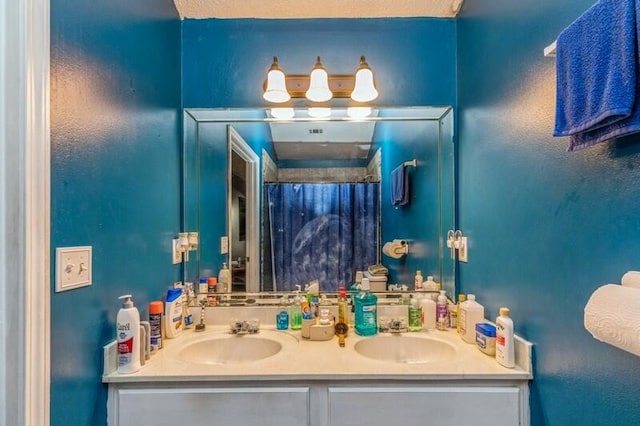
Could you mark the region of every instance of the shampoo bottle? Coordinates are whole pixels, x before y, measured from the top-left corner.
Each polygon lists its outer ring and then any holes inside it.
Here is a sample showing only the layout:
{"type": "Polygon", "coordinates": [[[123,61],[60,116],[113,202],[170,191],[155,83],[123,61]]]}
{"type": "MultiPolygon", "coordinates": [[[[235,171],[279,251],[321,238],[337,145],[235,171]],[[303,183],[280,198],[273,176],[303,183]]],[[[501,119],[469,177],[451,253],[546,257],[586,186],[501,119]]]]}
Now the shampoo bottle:
{"type": "Polygon", "coordinates": [[[361,285],[361,292],[355,296],[354,302],[355,308],[355,330],[358,335],[365,336],[375,335],[378,331],[377,320],[377,297],[369,292],[370,288],[369,280],[363,277],[361,285]]]}
{"type": "Polygon", "coordinates": [[[140,359],[140,318],[138,310],[134,305],[131,299],[132,295],[123,295],[118,298],[123,301],[123,305],[117,315],[117,334],[118,356],[118,373],[125,374],[133,373],[139,370],[141,366],[140,359]]]}
{"type": "Polygon", "coordinates": [[[460,307],[458,321],[460,325],[460,335],[463,341],[467,343],[474,344],[476,343],[476,324],[484,322],[484,307],[475,301],[475,294],[469,294],[466,301],[460,304],[460,307]]]}
{"type": "Polygon", "coordinates": [[[511,311],[505,307],[501,307],[499,311],[500,315],[496,319],[496,361],[505,367],[510,368],[516,367],[515,366],[514,337],[513,322],[509,315],[511,311]]]}
{"type": "Polygon", "coordinates": [[[167,293],[165,304],[165,332],[167,338],[175,338],[181,333],[184,327],[183,309],[182,288],[170,288],[167,293]]]}

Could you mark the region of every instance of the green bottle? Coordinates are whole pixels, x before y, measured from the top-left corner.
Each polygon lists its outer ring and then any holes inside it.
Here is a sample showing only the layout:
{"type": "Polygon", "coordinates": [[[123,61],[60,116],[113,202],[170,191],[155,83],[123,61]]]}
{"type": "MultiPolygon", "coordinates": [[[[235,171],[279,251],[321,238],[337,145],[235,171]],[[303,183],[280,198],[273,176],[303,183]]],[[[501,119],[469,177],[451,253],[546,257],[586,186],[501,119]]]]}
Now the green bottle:
{"type": "Polygon", "coordinates": [[[301,302],[300,291],[301,287],[300,285],[296,285],[297,288],[295,297],[291,306],[290,313],[290,326],[291,330],[301,330],[302,326],[302,321],[301,302]]]}

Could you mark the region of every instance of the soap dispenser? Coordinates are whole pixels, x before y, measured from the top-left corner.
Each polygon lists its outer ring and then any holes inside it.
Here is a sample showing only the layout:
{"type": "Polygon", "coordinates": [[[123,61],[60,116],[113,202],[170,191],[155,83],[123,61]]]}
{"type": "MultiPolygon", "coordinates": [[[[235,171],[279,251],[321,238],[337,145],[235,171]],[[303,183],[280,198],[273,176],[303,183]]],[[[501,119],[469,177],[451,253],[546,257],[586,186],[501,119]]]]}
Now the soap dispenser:
{"type": "Polygon", "coordinates": [[[291,330],[301,330],[302,326],[302,315],[301,300],[302,300],[300,295],[301,287],[300,285],[296,285],[297,289],[296,292],[290,312],[291,330]]]}
{"type": "Polygon", "coordinates": [[[131,295],[123,295],[118,298],[123,301],[123,305],[117,315],[117,329],[118,365],[117,372],[123,374],[127,374],[136,372],[141,368],[140,357],[140,319],[139,312],[133,303],[131,295]]]}

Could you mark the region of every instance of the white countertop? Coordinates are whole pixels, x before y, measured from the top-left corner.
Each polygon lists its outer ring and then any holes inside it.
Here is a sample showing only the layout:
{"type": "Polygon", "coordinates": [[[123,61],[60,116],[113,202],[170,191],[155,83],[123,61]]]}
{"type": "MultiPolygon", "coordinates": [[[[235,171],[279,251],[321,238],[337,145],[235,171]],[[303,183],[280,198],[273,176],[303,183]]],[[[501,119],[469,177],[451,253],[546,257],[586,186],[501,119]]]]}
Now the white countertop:
{"type": "MultiPolygon", "coordinates": [[[[301,337],[299,331],[278,331],[271,327],[263,326],[257,336],[278,341],[282,344],[282,351],[265,359],[243,363],[217,364],[199,364],[183,361],[177,357],[182,348],[199,340],[229,334],[227,327],[212,327],[208,325],[205,331],[199,333],[186,329],[177,339],[165,339],[161,350],[154,354],[138,372],[124,375],[113,372],[103,375],[103,383],[178,382],[204,382],[266,380],[472,380],[501,380],[520,381],[532,379],[531,358],[531,344],[516,337],[516,367],[512,369],[505,368],[498,364],[493,357],[484,354],[474,345],[463,342],[454,330],[442,331],[433,330],[414,333],[403,333],[407,336],[439,340],[450,344],[455,350],[455,356],[444,361],[409,364],[380,361],[364,357],[355,351],[354,346],[358,341],[370,337],[361,337],[350,331],[344,348],[339,347],[337,336],[328,341],[310,341],[301,337]]],[[[389,339],[389,343],[393,345],[393,340],[402,336],[383,333],[376,336],[389,339]]],[[[235,339],[251,338],[254,336],[229,336],[235,339]]],[[[105,349],[106,354],[109,350],[109,344],[105,349]]],[[[106,371],[115,370],[109,366],[106,371]]]]}

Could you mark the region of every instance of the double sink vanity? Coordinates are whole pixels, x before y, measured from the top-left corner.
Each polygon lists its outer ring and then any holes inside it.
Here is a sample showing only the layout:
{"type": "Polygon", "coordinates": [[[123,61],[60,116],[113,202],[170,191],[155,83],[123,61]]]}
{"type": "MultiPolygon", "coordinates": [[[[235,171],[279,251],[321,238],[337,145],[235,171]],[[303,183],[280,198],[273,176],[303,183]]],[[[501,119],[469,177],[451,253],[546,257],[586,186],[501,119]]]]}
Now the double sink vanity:
{"type": "MultiPolygon", "coordinates": [[[[516,367],[510,370],[460,339],[455,330],[389,334],[361,337],[350,331],[342,348],[335,337],[326,341],[309,341],[298,331],[276,331],[277,291],[291,296],[297,285],[320,279],[320,292],[336,292],[338,284],[347,286],[356,281],[354,271],[365,271],[370,264],[384,264],[388,269],[389,283],[412,284],[417,269],[434,278],[451,297],[456,295],[456,257],[445,245],[447,232],[455,229],[455,202],[453,110],[447,106],[375,108],[370,117],[350,119],[347,108],[333,108],[331,117],[316,121],[302,109],[296,109],[295,117],[281,122],[264,109],[193,109],[184,111],[183,170],[183,232],[198,232],[200,240],[183,264],[183,281],[196,283],[203,277],[216,276],[223,261],[231,267],[233,290],[256,293],[275,302],[271,305],[206,307],[204,332],[185,330],[178,338],[164,340],[164,346],[136,373],[122,376],[115,371],[115,345],[106,346],[103,381],[108,384],[109,425],[222,425],[335,426],[421,425],[529,426],[528,382],[532,379],[531,344],[516,337],[516,367]],[[364,247],[332,251],[350,253],[371,246],[374,257],[362,265],[362,256],[354,256],[351,264],[340,257],[339,275],[328,277],[330,262],[321,262],[326,256],[313,250],[334,233],[322,228],[309,234],[306,224],[299,232],[291,232],[297,223],[281,225],[267,221],[280,211],[296,217],[310,216],[326,224],[332,207],[314,199],[312,211],[296,211],[294,202],[273,207],[265,184],[300,184],[310,181],[325,185],[343,181],[355,187],[376,188],[374,228],[365,233],[353,224],[340,223],[342,229],[354,229],[353,240],[364,239],[364,247]],[[390,205],[391,171],[411,160],[411,203],[400,207],[390,205]],[[402,260],[382,257],[382,243],[399,238],[407,240],[410,248],[402,260]],[[230,320],[247,320],[257,317],[261,325],[259,333],[238,336],[229,333],[230,320]],[[292,262],[283,265],[281,254],[287,253],[292,262]],[[289,246],[278,245],[290,236],[289,246]],[[242,265],[242,276],[235,275],[242,265]]],[[[407,304],[381,303],[386,296],[379,294],[378,316],[395,317],[407,315],[407,304]]],[[[250,299],[236,292],[230,298],[250,299]]],[[[200,310],[194,307],[193,318],[200,318],[200,310]]]]}
{"type": "Polygon", "coordinates": [[[235,335],[229,331],[228,320],[250,312],[265,318],[275,318],[276,307],[224,308],[207,308],[206,331],[185,330],[178,338],[165,340],[163,348],[151,357],[138,373],[126,375],[117,374],[114,360],[106,362],[103,380],[109,385],[109,425],[205,424],[238,425],[422,425],[426,424],[453,425],[467,424],[501,426],[528,425],[528,382],[532,377],[530,355],[532,345],[518,338],[516,342],[516,368],[504,368],[472,345],[463,342],[454,329],[443,331],[432,330],[412,333],[382,333],[369,337],[361,337],[350,331],[344,348],[339,346],[337,336],[328,341],[312,341],[302,338],[299,331],[277,331],[273,322],[263,321],[258,334],[235,335]]]}

